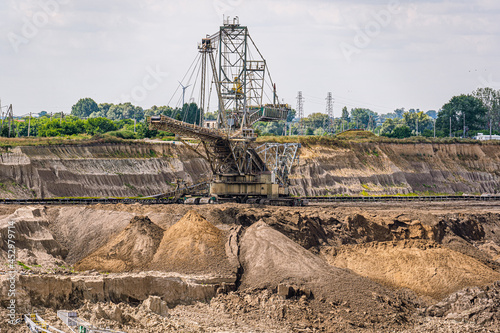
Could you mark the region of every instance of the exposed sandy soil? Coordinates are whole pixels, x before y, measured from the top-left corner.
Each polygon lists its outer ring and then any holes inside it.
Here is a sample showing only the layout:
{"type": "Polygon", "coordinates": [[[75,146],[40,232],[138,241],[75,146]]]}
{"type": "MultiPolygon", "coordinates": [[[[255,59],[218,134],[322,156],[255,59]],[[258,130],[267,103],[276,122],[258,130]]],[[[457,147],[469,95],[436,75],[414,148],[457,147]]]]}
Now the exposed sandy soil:
{"type": "MultiPolygon", "coordinates": [[[[500,206],[493,203],[419,203],[348,203],[297,208],[253,206],[232,204],[203,206],[171,205],[163,206],[109,205],[62,207],[0,207],[0,221],[18,218],[19,252],[27,255],[21,259],[32,269],[21,277],[23,282],[36,281],[36,288],[27,288],[21,295],[47,315],[48,320],[55,321],[55,311],[61,306],[77,310],[93,322],[129,332],[173,332],[177,331],[236,332],[352,332],[432,332],[498,332],[500,293],[494,281],[500,280],[500,206]],[[154,281],[154,294],[170,305],[165,317],[143,310],[154,281]],[[123,273],[72,273],[68,267],[75,264],[77,269],[123,273]],[[157,270],[162,272],[132,273],[145,270],[157,270]],[[187,274],[188,278],[178,277],[173,272],[187,274]],[[51,278],[55,268],[59,280],[51,278]],[[99,299],[100,291],[103,287],[104,299],[99,299]],[[41,286],[46,279],[51,285],[41,286]]],[[[4,332],[23,332],[21,327],[12,328],[2,319],[0,327],[4,332]]],[[[6,284],[2,284],[1,306],[6,307],[6,284]]]]}
{"type": "Polygon", "coordinates": [[[438,300],[454,292],[472,285],[485,285],[500,280],[500,273],[495,271],[476,260],[468,256],[441,246],[433,242],[418,241],[381,242],[356,245],[347,245],[327,252],[326,257],[329,263],[334,266],[349,269],[356,273],[393,288],[408,288],[423,296],[428,296],[438,300]]]}
{"type": "MultiPolygon", "coordinates": [[[[318,145],[306,139],[300,151],[301,157],[297,169],[291,176],[291,190],[293,194],[302,195],[360,194],[363,190],[373,194],[389,194],[431,191],[439,193],[500,193],[500,144],[435,144],[421,143],[410,144],[337,141],[322,140],[324,144],[318,145]]],[[[58,146],[31,146],[8,149],[0,157],[0,197],[10,198],[90,196],[113,197],[147,196],[166,192],[173,189],[172,183],[181,178],[192,184],[204,181],[211,176],[209,163],[183,145],[165,142],[153,144],[135,142],[118,144],[107,143],[58,146]]]]}
{"type": "Polygon", "coordinates": [[[121,233],[95,252],[81,260],[75,264],[75,271],[97,270],[103,272],[111,272],[116,273],[146,270],[153,258],[162,240],[164,230],[153,223],[146,217],[135,216],[130,223],[121,233]]]}
{"type": "Polygon", "coordinates": [[[183,218],[165,232],[157,251],[149,266],[150,270],[167,271],[172,271],[180,273],[192,274],[199,273],[215,273],[223,275],[234,273],[236,269],[232,267],[228,262],[225,249],[226,237],[222,231],[215,227],[195,211],[189,211],[183,218]]]}
{"type": "Polygon", "coordinates": [[[246,230],[241,240],[241,251],[240,260],[242,264],[244,274],[242,280],[241,288],[254,288],[258,289],[269,288],[275,288],[281,284],[293,287],[297,294],[303,294],[309,299],[315,299],[322,303],[330,304],[333,308],[339,307],[347,311],[342,314],[336,313],[336,316],[331,316],[328,321],[336,320],[340,316],[354,323],[360,327],[371,327],[375,323],[381,323],[388,324],[398,312],[402,310],[402,305],[391,291],[372,281],[355,274],[348,270],[341,269],[327,264],[324,260],[308,251],[279,232],[273,229],[263,222],[258,222],[246,230]]]}

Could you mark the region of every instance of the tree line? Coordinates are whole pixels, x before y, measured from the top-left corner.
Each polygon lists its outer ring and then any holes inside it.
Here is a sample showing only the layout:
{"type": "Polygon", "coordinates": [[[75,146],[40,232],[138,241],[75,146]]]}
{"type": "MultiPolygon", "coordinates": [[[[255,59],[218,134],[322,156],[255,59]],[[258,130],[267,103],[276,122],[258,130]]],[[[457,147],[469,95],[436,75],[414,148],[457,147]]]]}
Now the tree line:
{"type": "MultiPolygon", "coordinates": [[[[411,136],[443,137],[447,136],[472,137],[481,132],[496,134],[500,133],[500,92],[491,88],[480,88],[472,93],[452,97],[439,111],[432,110],[425,112],[413,109],[406,111],[403,107],[391,113],[380,115],[368,108],[354,108],[349,111],[345,106],[340,117],[331,119],[325,113],[314,113],[305,118],[299,120],[295,118],[296,114],[295,110],[290,110],[287,121],[254,124],[255,131],[261,135],[326,135],[338,133],[350,129],[362,129],[372,131],[379,135],[397,138],[405,138],[411,136]]],[[[167,106],[154,106],[145,110],[139,106],[135,106],[130,103],[113,104],[107,103],[97,104],[92,98],[82,98],[72,107],[71,114],[66,116],[62,113],[51,115],[42,110],[38,117],[23,117],[11,122],[4,119],[0,125],[0,136],[23,137],[54,137],[59,136],[108,134],[126,138],[146,138],[172,136],[172,133],[149,130],[146,118],[155,115],[163,115],[194,124],[199,123],[200,110],[196,103],[185,104],[180,109],[167,106]]],[[[216,119],[216,113],[206,113],[203,118],[210,120],[216,119]]]]}
{"type": "Polygon", "coordinates": [[[411,109],[407,111],[403,108],[397,109],[391,113],[380,115],[367,108],[354,108],[349,111],[346,106],[342,110],[341,117],[330,119],[325,113],[314,113],[303,119],[297,120],[291,125],[283,122],[274,124],[266,123],[257,124],[256,128],[261,135],[282,135],[287,134],[298,135],[325,135],[337,133],[350,129],[362,129],[372,131],[379,135],[396,138],[404,138],[412,136],[439,137],[453,136],[458,137],[474,137],[479,132],[489,133],[500,134],[500,92],[491,88],[480,88],[470,94],[464,94],[452,97],[439,111],[431,110],[424,112],[417,109],[411,109]]]}
{"type": "MultiPolygon", "coordinates": [[[[6,119],[2,120],[0,126],[0,137],[53,137],[64,136],[108,134],[123,138],[150,138],[160,136],[173,136],[172,132],[150,131],[145,118],[154,115],[164,115],[190,123],[199,123],[200,110],[195,103],[186,104],[181,108],[173,108],[166,106],[154,106],[149,109],[145,110],[139,106],[135,106],[130,103],[113,104],[107,103],[97,104],[92,98],[82,98],[72,108],[70,116],[63,113],[49,114],[45,111],[40,112],[37,117],[27,116],[15,119],[11,122],[6,119]]],[[[215,114],[207,114],[209,119],[215,118],[215,114]]]]}

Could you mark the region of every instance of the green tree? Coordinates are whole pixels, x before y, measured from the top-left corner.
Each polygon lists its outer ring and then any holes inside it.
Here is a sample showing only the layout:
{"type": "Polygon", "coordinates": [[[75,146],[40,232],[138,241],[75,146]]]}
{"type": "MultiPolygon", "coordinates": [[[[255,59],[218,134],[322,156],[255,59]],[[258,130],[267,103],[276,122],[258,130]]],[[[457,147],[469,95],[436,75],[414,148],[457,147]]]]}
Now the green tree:
{"type": "Polygon", "coordinates": [[[394,138],[398,138],[402,139],[403,138],[407,138],[411,136],[411,129],[407,126],[403,125],[395,128],[391,134],[389,136],[394,138]]]}
{"type": "Polygon", "coordinates": [[[113,120],[130,119],[134,119],[138,122],[144,121],[144,111],[141,107],[135,106],[130,103],[124,103],[116,105],[111,105],[108,110],[106,114],[106,118],[113,120]]]}
{"type": "Polygon", "coordinates": [[[160,115],[171,116],[172,114],[173,109],[169,107],[165,106],[161,106],[159,107],[155,105],[149,109],[145,110],[144,113],[145,117],[148,117],[160,115]]]}
{"type": "Polygon", "coordinates": [[[432,119],[436,119],[437,117],[437,111],[433,110],[430,110],[425,113],[425,114],[432,118],[432,119]]]}
{"type": "Polygon", "coordinates": [[[294,109],[293,109],[289,111],[288,114],[287,118],[287,122],[292,122],[295,118],[296,114],[296,110],[294,109]]]}
{"type": "Polygon", "coordinates": [[[393,119],[387,118],[389,119],[386,119],[382,126],[380,133],[382,135],[389,135],[393,132],[396,127],[403,125],[403,121],[400,119],[393,119]]]}
{"type": "Polygon", "coordinates": [[[342,114],[341,119],[346,122],[349,123],[350,121],[349,113],[347,107],[344,106],[342,110],[342,114]]]}
{"type": "Polygon", "coordinates": [[[326,114],[322,113],[314,113],[303,119],[303,122],[304,126],[309,127],[314,131],[316,129],[326,127],[328,124],[328,117],[326,114]]]}
{"type": "Polygon", "coordinates": [[[394,111],[394,113],[396,116],[396,118],[402,119],[405,112],[405,109],[403,108],[399,108],[394,111]]]}
{"type": "Polygon", "coordinates": [[[370,127],[373,128],[376,123],[378,119],[378,114],[368,109],[360,108],[356,108],[351,110],[351,117],[352,121],[356,124],[357,128],[362,128],[366,129],[370,127]]]}
{"type": "Polygon", "coordinates": [[[81,118],[85,118],[89,117],[92,113],[100,111],[99,110],[99,108],[97,104],[93,99],[89,98],[83,98],[78,101],[72,108],[71,115],[81,118]]]}
{"type": "Polygon", "coordinates": [[[432,127],[433,123],[432,119],[427,115],[423,112],[413,113],[408,112],[403,115],[403,121],[406,126],[410,128],[410,130],[416,133],[417,129],[417,123],[418,125],[418,132],[421,133],[426,129],[430,129],[432,127]]]}
{"type": "Polygon", "coordinates": [[[138,124],[137,123],[136,130],[138,138],[142,139],[145,138],[152,138],[157,136],[159,132],[156,130],[150,130],[149,128],[149,124],[145,123],[146,122],[142,122],[138,124]]]}
{"type": "Polygon", "coordinates": [[[500,90],[497,91],[491,88],[487,87],[488,88],[480,88],[473,92],[473,96],[480,99],[483,103],[487,110],[487,126],[489,131],[490,124],[491,122],[491,130],[500,130],[500,90]]]}
{"type": "Polygon", "coordinates": [[[451,122],[451,133],[463,130],[464,116],[465,118],[466,130],[476,130],[483,129],[487,122],[485,118],[488,111],[481,100],[471,95],[461,95],[459,96],[454,96],[448,103],[443,106],[441,111],[438,113],[438,117],[436,121],[436,129],[448,133],[450,130],[450,120],[451,122]]]}
{"type": "Polygon", "coordinates": [[[86,122],[84,127],[87,134],[94,135],[98,133],[102,134],[108,132],[117,130],[117,127],[114,122],[109,119],[100,117],[98,118],[89,118],[86,122]]]}

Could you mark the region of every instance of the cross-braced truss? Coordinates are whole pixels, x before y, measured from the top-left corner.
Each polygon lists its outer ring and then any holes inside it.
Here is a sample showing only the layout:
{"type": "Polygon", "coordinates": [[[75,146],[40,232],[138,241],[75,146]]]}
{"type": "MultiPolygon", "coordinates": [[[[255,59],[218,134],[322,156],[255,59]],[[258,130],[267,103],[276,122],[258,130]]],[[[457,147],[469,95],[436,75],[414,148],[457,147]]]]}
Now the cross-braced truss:
{"type": "Polygon", "coordinates": [[[275,144],[252,148],[256,138],[252,126],[258,121],[287,121],[290,106],[283,104],[279,104],[275,86],[270,79],[265,60],[248,33],[248,28],[240,25],[237,18],[232,21],[228,19],[216,34],[203,39],[198,48],[201,55],[201,84],[200,105],[202,114],[211,98],[206,92],[210,83],[214,84],[218,102],[218,118],[216,128],[205,128],[202,120],[200,126],[189,124],[164,116],[151,117],[149,121],[151,128],[175,133],[187,147],[208,161],[214,174],[226,176],[235,175],[241,176],[262,174],[270,171],[275,174],[276,182],[283,186],[287,186],[291,168],[297,156],[298,144],[275,144]],[[264,105],[264,96],[268,96],[265,91],[266,86],[271,88],[272,101],[264,105]]]}

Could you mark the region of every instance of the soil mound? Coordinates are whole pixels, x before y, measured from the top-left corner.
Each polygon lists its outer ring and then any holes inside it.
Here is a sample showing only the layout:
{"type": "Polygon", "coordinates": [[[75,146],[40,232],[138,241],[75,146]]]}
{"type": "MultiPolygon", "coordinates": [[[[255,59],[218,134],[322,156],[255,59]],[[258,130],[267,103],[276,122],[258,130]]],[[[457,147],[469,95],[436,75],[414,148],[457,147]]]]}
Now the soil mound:
{"type": "Polygon", "coordinates": [[[94,269],[100,271],[117,273],[135,271],[140,271],[150,263],[154,256],[159,246],[163,236],[164,230],[152,222],[148,217],[136,216],[131,220],[129,225],[120,233],[105,245],[87,257],[78,262],[75,266],[76,270],[82,271],[94,269]]]}
{"type": "Polygon", "coordinates": [[[308,294],[308,290],[312,292],[313,297],[321,302],[322,300],[334,307],[338,306],[346,308],[347,313],[354,311],[351,315],[353,321],[368,322],[375,322],[395,311],[387,304],[396,305],[392,292],[368,279],[359,276],[347,270],[330,266],[327,262],[310,252],[261,221],[247,229],[241,240],[240,246],[240,261],[243,267],[242,288],[275,288],[281,284],[290,285],[308,294]]]}
{"type": "Polygon", "coordinates": [[[149,268],[153,270],[177,272],[187,274],[203,273],[205,274],[210,273],[221,274],[232,273],[236,270],[229,263],[225,250],[226,237],[223,232],[204,219],[197,211],[191,210],[174,225],[169,228],[164,234],[158,249],[149,268]]]}
{"type": "Polygon", "coordinates": [[[357,139],[376,138],[375,134],[369,131],[361,130],[347,130],[337,135],[338,138],[355,139],[357,139]]]}
{"type": "Polygon", "coordinates": [[[358,274],[390,287],[411,289],[418,294],[438,299],[469,286],[481,286],[500,280],[500,273],[494,271],[477,260],[466,255],[441,246],[435,243],[424,241],[408,241],[373,243],[345,246],[327,253],[326,257],[330,264],[336,267],[347,268],[358,274]]]}
{"type": "Polygon", "coordinates": [[[51,222],[49,226],[51,232],[57,240],[69,250],[66,260],[68,264],[72,265],[81,260],[105,245],[116,236],[117,232],[125,229],[132,219],[137,214],[124,211],[97,209],[94,207],[69,206],[53,209],[48,211],[49,218],[51,222]]]}

